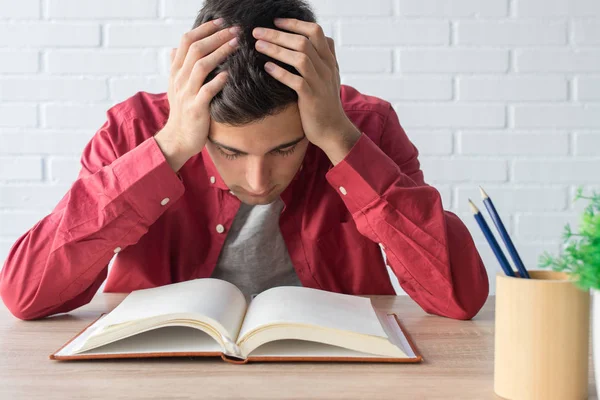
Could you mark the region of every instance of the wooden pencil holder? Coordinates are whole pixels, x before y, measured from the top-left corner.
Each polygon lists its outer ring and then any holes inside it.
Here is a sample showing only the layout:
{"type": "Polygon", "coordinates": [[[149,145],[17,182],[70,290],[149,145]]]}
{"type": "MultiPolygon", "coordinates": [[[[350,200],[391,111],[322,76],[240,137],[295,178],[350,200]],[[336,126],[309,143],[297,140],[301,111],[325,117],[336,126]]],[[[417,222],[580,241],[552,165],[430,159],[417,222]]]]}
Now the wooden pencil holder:
{"type": "Polygon", "coordinates": [[[494,387],[496,394],[506,399],[515,400],[542,399],[547,400],[588,399],[588,376],[590,301],[589,292],[580,290],[570,281],[565,273],[550,271],[529,271],[531,279],[525,279],[498,274],[496,278],[494,387]]]}

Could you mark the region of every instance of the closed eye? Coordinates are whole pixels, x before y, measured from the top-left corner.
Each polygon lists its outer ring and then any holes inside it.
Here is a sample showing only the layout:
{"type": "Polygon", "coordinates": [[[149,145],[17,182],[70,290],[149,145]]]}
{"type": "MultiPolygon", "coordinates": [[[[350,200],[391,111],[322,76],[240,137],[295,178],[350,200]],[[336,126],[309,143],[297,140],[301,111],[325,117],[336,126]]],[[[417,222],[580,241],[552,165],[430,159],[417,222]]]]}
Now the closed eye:
{"type": "MultiPolygon", "coordinates": [[[[234,152],[217,145],[216,147],[222,156],[229,160],[233,160],[241,156],[243,154],[238,152],[234,152]]],[[[276,155],[283,156],[283,157],[291,155],[296,150],[297,146],[296,144],[286,148],[280,149],[276,149],[271,152],[271,154],[276,155]]]]}
{"type": "Polygon", "coordinates": [[[292,154],[295,150],[297,146],[295,145],[282,149],[277,149],[273,151],[273,153],[279,155],[284,156],[284,157],[292,154]]]}

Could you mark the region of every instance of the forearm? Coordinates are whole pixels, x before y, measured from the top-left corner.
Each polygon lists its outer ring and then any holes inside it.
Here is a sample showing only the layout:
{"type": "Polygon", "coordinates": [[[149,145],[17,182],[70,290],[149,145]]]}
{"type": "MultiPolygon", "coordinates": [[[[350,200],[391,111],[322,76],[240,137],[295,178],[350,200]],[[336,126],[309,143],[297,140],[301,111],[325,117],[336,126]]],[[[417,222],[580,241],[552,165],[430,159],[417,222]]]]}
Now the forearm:
{"type": "Polygon", "coordinates": [[[67,303],[76,308],[89,298],[85,291],[99,287],[106,276],[108,263],[115,253],[138,241],[148,228],[183,192],[183,186],[163,157],[155,143],[145,142],[112,163],[91,174],[82,173],[52,213],[45,217],[19,239],[12,248],[0,275],[0,294],[5,304],[14,315],[23,319],[31,319],[49,315],[57,309],[63,309],[67,303]]]}
{"type": "Polygon", "coordinates": [[[383,244],[389,264],[405,291],[428,312],[453,318],[468,319],[477,313],[488,294],[487,274],[468,231],[462,222],[453,214],[443,210],[441,196],[435,188],[425,184],[419,184],[402,172],[398,166],[370,140],[363,136],[344,160],[328,172],[327,179],[338,192],[355,220],[358,230],[372,241],[383,244]]]}

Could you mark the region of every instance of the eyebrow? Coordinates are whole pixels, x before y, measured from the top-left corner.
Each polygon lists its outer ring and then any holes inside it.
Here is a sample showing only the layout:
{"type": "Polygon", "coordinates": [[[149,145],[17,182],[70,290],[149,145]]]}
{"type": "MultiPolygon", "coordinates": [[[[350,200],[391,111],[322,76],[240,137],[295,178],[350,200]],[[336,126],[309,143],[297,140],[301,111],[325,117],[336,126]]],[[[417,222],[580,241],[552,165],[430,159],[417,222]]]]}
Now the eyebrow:
{"type": "MultiPolygon", "coordinates": [[[[267,153],[271,153],[271,152],[293,146],[301,141],[306,137],[304,136],[301,137],[296,139],[290,142],[285,143],[275,147],[268,151],[267,153]]],[[[217,145],[223,148],[232,152],[238,153],[242,155],[247,155],[248,153],[225,145],[220,143],[209,137],[208,136],[208,140],[217,145]]]]}

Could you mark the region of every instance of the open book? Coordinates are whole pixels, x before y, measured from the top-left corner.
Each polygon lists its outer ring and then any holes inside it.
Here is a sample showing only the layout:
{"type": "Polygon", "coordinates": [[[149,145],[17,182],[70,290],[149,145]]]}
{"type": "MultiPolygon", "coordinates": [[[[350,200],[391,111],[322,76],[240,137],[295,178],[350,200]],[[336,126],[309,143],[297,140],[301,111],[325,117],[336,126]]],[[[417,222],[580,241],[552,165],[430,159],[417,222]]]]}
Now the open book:
{"type": "Polygon", "coordinates": [[[217,356],[234,363],[245,363],[249,361],[337,361],[420,362],[421,357],[403,331],[395,314],[386,314],[374,309],[369,298],[335,293],[303,287],[275,287],[260,293],[248,303],[243,293],[235,285],[222,280],[205,278],[131,292],[112,312],[102,316],[49,357],[55,360],[75,360],[80,359],[179,356],[217,356]]]}

